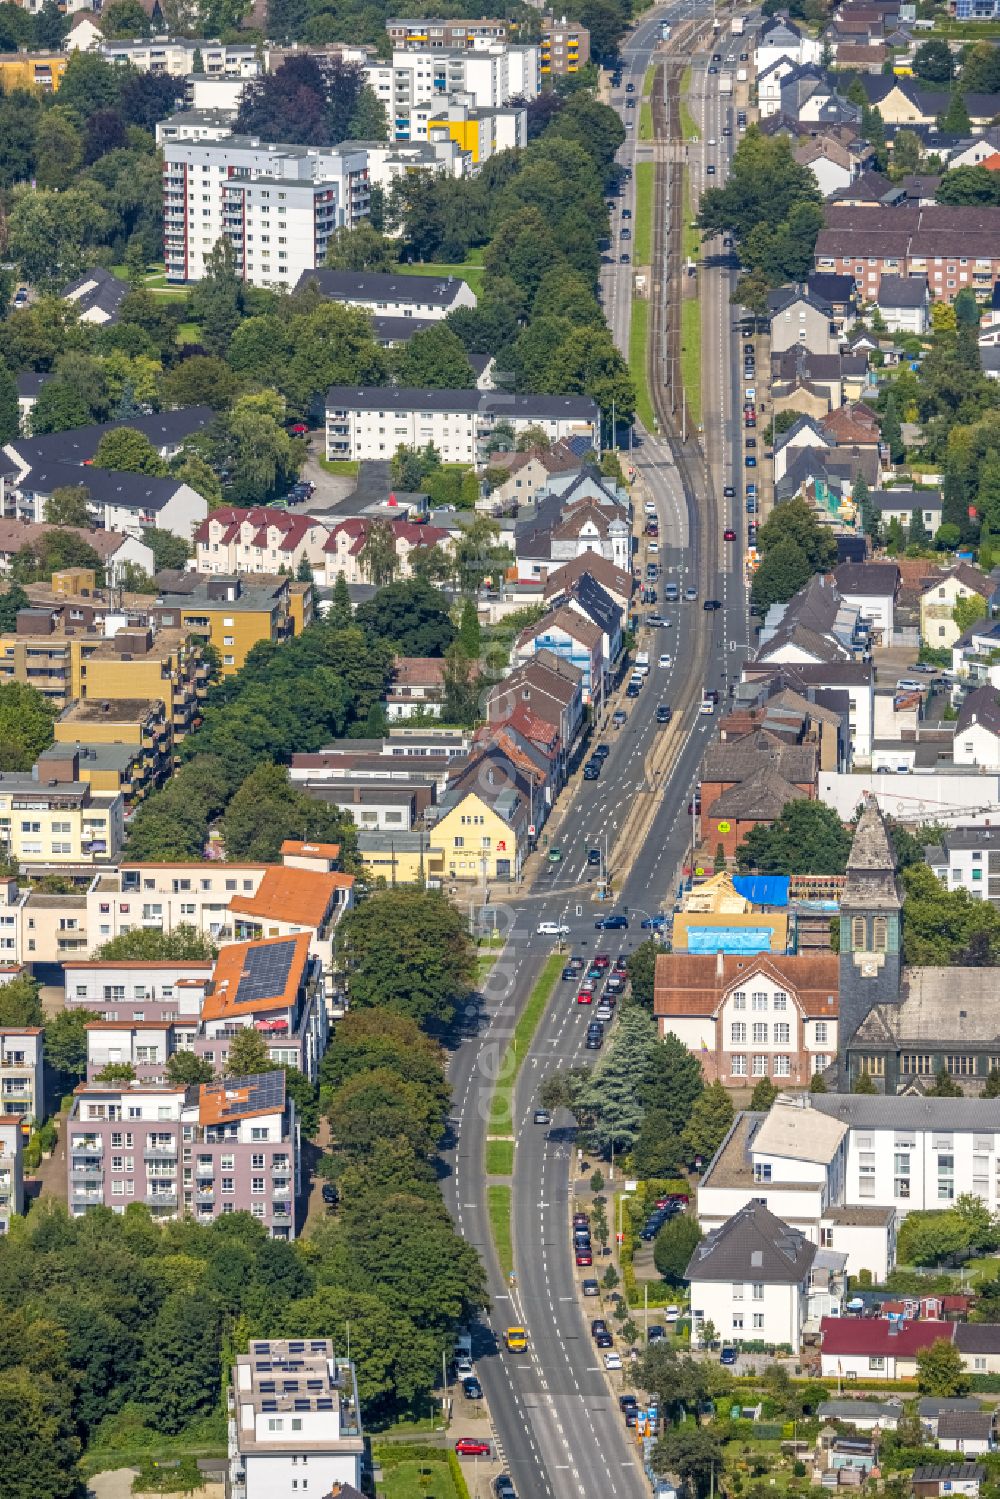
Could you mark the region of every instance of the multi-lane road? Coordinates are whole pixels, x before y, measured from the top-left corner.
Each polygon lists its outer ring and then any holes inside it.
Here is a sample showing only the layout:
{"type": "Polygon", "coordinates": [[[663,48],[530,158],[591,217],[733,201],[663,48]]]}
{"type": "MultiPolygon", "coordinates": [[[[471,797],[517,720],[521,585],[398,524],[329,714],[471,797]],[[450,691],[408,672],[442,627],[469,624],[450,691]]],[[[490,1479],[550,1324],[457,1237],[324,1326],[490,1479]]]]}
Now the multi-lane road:
{"type": "MultiPolygon", "coordinates": [[[[603,728],[594,736],[612,745],[600,780],[566,788],[573,800],[557,836],[562,862],[546,867],[529,891],[495,913],[508,938],[487,985],[480,1024],[451,1057],[452,1142],[445,1156],[444,1194],[462,1234],[480,1250],[487,1268],[493,1308],[473,1337],[478,1371],[489,1406],[499,1453],[522,1499],[607,1495],[638,1499],[649,1494],[639,1452],[627,1432],[592,1339],[571,1249],[570,1196],[577,1159],[570,1118],[557,1115],[551,1128],[532,1123],[538,1084],[550,1070],[582,1061],[588,1009],[576,1005],[573,985],[559,985],[521,1065],[508,1128],[515,1141],[512,1220],[516,1285],[502,1275],[490,1235],[484,1156],[495,1076],[518,1017],[553,943],[536,932],[539,921],[566,922],[568,950],[585,956],[598,949],[630,952],[647,934],[638,928],[642,916],[669,905],[691,836],[687,807],[715,718],[700,715],[691,693],[692,662],[705,662],[701,687],[725,691],[738,671],[748,636],[742,573],[742,500],[738,368],[730,296],[733,272],[717,243],[707,246],[699,269],[706,393],[702,440],[683,451],[667,438],[636,431],[631,459],[658,512],[663,576],[700,587],[697,602],[659,607],[674,623],[644,638],[654,664],[661,650],[673,654],[672,668],[656,668],[622,729],[603,728]],[[617,909],[629,908],[629,931],[597,932],[594,924],[601,911],[586,854],[594,847],[608,853],[617,909]],[[640,795],[650,804],[643,837],[627,847],[619,836],[640,795]],[[523,1356],[500,1351],[500,1333],[515,1322],[528,1328],[529,1348],[523,1356]],[[666,731],[654,722],[658,702],[686,703],[666,731]],[[737,544],[723,544],[707,527],[734,526],[737,544]],[[720,599],[720,610],[704,611],[704,597],[720,599]],[[724,486],[735,486],[737,499],[723,500],[724,486]],[[649,754],[663,734],[664,756],[649,754]],[[667,762],[652,774],[653,759],[667,762]]],[[[691,148],[693,189],[701,190],[703,167],[712,159],[721,184],[736,137],[736,121],[701,56],[695,58],[691,105],[702,127],[701,142],[691,148]]],[[[633,81],[637,99],[665,19],[673,25],[698,11],[690,0],[678,0],[644,18],[623,51],[623,90],[633,81]]],[[[627,350],[633,269],[621,264],[616,232],[602,274],[603,305],[619,346],[627,350]]],[[[620,159],[628,166],[653,146],[638,143],[638,108],[620,159]]],[[[634,207],[634,179],[618,205],[634,207]]]]}

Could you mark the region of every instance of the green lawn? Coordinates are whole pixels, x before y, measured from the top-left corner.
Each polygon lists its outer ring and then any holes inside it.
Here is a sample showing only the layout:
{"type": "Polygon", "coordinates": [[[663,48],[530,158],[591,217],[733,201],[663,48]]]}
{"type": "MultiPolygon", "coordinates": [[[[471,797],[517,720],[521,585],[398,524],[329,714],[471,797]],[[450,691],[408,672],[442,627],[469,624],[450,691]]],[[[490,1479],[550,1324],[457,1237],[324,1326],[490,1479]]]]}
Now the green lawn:
{"type": "Polygon", "coordinates": [[[649,141],[653,139],[653,123],[651,105],[650,101],[643,100],[640,108],[639,139],[643,141],[649,141]]]}
{"type": "Polygon", "coordinates": [[[396,1462],[392,1444],[387,1444],[376,1448],[375,1455],[381,1465],[382,1473],[377,1489],[378,1499],[469,1499],[469,1491],[455,1454],[444,1449],[421,1447],[417,1456],[412,1455],[415,1449],[408,1444],[396,1462]]]}
{"type": "Polygon", "coordinates": [[[178,325],[176,332],[176,342],[180,345],[187,343],[195,343],[199,341],[201,329],[199,324],[192,322],[183,322],[178,325]]]}
{"type": "Polygon", "coordinates": [[[687,98],[690,88],[692,71],[690,65],[685,71],[682,77],[680,87],[680,113],[683,138],[689,141],[695,141],[700,139],[701,132],[687,104],[687,98]]]}
{"type": "Polygon", "coordinates": [[[486,1171],[488,1175],[511,1175],[513,1171],[514,1149],[514,1140],[497,1140],[491,1139],[486,1141],[485,1160],[486,1171]]]}
{"type": "Polygon", "coordinates": [[[638,266],[647,266],[651,264],[652,256],[652,228],[654,185],[654,164],[650,162],[636,163],[635,172],[636,200],[635,209],[633,261],[638,266]]]}
{"type": "Polygon", "coordinates": [[[517,1023],[510,1043],[503,1055],[491,1099],[489,1126],[493,1134],[505,1134],[510,1131],[513,1109],[513,1094],[518,1072],[529,1050],[533,1036],[565,961],[564,956],[553,952],[546,961],[517,1023]]]}
{"type": "Polygon", "coordinates": [[[697,261],[700,255],[701,247],[701,234],[697,226],[692,227],[693,217],[691,205],[690,177],[688,168],[684,168],[683,177],[683,195],[682,199],[683,211],[682,250],[684,257],[697,261]]]}
{"type": "Polygon", "coordinates": [[[654,431],[654,416],[649,386],[647,361],[649,316],[650,310],[648,298],[632,297],[629,353],[629,366],[637,393],[637,414],[648,432],[654,431]]]}
{"type": "Polygon", "coordinates": [[[687,398],[687,409],[690,422],[697,425],[701,422],[701,335],[700,302],[698,298],[683,300],[681,306],[681,371],[687,398]]]}
{"type": "Polygon", "coordinates": [[[460,264],[451,264],[430,262],[424,263],[401,264],[394,268],[401,274],[433,276],[456,276],[466,281],[474,292],[479,295],[485,273],[482,264],[482,251],[470,251],[469,260],[460,264]]]}
{"type": "Polygon", "coordinates": [[[508,1277],[513,1269],[513,1255],[511,1221],[512,1190],[510,1186],[491,1185],[487,1187],[487,1205],[492,1235],[502,1271],[508,1277]]]}
{"type": "Polygon", "coordinates": [[[649,97],[652,92],[656,69],[655,64],[647,68],[644,78],[642,93],[643,97],[649,97]]]}
{"type": "Polygon", "coordinates": [[[496,963],[497,954],[483,951],[476,954],[476,975],[477,983],[481,985],[496,963]]]}
{"type": "Polygon", "coordinates": [[[357,477],[360,467],[360,462],[352,460],[329,460],[321,457],[316,459],[323,470],[334,475],[357,477]]]}

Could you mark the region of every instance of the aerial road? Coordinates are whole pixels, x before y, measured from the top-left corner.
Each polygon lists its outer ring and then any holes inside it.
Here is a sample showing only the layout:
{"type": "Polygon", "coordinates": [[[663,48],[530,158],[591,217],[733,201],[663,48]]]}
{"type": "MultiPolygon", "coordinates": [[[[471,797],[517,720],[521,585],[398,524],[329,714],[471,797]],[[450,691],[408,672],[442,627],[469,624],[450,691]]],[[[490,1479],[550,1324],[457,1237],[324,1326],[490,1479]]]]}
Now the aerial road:
{"type": "MultiPolygon", "coordinates": [[[[571,803],[554,838],[562,858],[542,869],[529,890],[495,912],[507,940],[486,986],[482,1017],[451,1058],[452,1142],[445,1155],[444,1195],[460,1231],[484,1256],[492,1309],[474,1334],[476,1370],[489,1405],[499,1455],[521,1499],[607,1495],[643,1499],[650,1494],[640,1454],[621,1417],[601,1359],[590,1336],[588,1304],[581,1300],[570,1235],[570,1196],[578,1159],[570,1117],[558,1115],[549,1127],[532,1121],[538,1086],[548,1071],[583,1061],[589,1007],[575,1005],[575,985],[561,984],[542,1018],[518,1074],[508,1130],[515,1142],[512,1227],[516,1283],[501,1272],[490,1233],[484,1157],[495,1075],[519,1014],[556,939],[537,930],[542,922],[566,926],[565,950],[586,957],[600,950],[627,954],[649,935],[639,927],[643,916],[670,909],[693,831],[687,809],[715,718],[698,712],[701,690],[715,688],[723,701],[746,648],[747,620],[740,545],[726,545],[706,528],[742,527],[737,418],[739,403],[730,294],[733,274],[718,245],[708,245],[700,268],[707,399],[698,471],[668,438],[641,433],[632,456],[657,515],[663,575],[697,591],[694,601],[657,605],[672,623],[648,632],[651,676],[621,729],[601,724],[593,739],[609,746],[601,778],[564,789],[571,803]],[[528,1349],[515,1355],[500,1349],[502,1329],[515,1323],[528,1329],[528,1349]],[[595,920],[628,907],[628,929],[597,931],[595,920]],[[613,880],[613,900],[603,905],[595,900],[596,876],[603,867],[613,880]],[[644,797],[647,810],[640,835],[630,838],[637,802],[644,797]],[[659,704],[681,704],[669,726],[656,723],[659,704]],[[670,745],[665,768],[651,771],[658,742],[670,745]],[[704,679],[692,683],[691,662],[704,662],[704,679]],[[719,609],[704,610],[707,598],[718,599],[719,609]]],[[[706,123],[699,168],[712,160],[722,183],[734,138],[721,136],[726,105],[700,57],[695,64],[699,95],[691,101],[706,123]]],[[[694,10],[687,0],[646,16],[623,50],[623,82],[634,81],[637,98],[664,19],[674,23],[694,10]]],[[[604,306],[620,346],[627,344],[632,272],[614,255],[602,274],[604,306]]],[[[621,152],[630,165],[637,150],[638,120],[621,152]]],[[[634,203],[634,179],[620,202],[634,203]]]]}

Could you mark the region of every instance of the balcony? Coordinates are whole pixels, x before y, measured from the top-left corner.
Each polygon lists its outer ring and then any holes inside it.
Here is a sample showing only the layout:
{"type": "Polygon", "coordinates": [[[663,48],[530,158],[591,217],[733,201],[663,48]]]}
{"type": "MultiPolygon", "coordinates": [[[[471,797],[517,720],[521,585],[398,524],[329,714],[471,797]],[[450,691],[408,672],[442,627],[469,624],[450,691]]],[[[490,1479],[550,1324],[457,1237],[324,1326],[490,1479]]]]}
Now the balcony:
{"type": "Polygon", "coordinates": [[[70,1147],[72,1152],[85,1152],[91,1155],[102,1154],[104,1147],[104,1141],[102,1137],[97,1135],[77,1135],[72,1137],[70,1147]]]}
{"type": "Polygon", "coordinates": [[[152,1209],[159,1207],[176,1207],[178,1199],[177,1190],[161,1191],[147,1193],[147,1204],[152,1209]]]}
{"type": "Polygon", "coordinates": [[[103,1176],[103,1165],[99,1162],[81,1162],[73,1161],[71,1167],[71,1176],[73,1180],[83,1182],[101,1180],[103,1176]]]}
{"type": "Polygon", "coordinates": [[[86,1205],[95,1205],[104,1203],[104,1193],[102,1187],[85,1187],[74,1184],[71,1188],[70,1199],[72,1203],[86,1205]]]}
{"type": "Polygon", "coordinates": [[[215,1172],[215,1161],[208,1161],[206,1162],[197,1162],[195,1169],[195,1177],[199,1179],[209,1179],[214,1178],[215,1172]]]}
{"type": "Polygon", "coordinates": [[[292,1195],[290,1186],[286,1185],[279,1186],[275,1184],[272,1189],[272,1199],[275,1203],[282,1202],[288,1202],[292,1195]]]}
{"type": "Polygon", "coordinates": [[[288,1157],[276,1157],[272,1158],[271,1167],[272,1173],[283,1175],[289,1174],[291,1169],[291,1164],[288,1157]]]}
{"type": "Polygon", "coordinates": [[[143,1151],[144,1160],[176,1160],[178,1152],[176,1141],[169,1144],[145,1144],[143,1151]]]}
{"type": "Polygon", "coordinates": [[[216,1197],[216,1190],[213,1184],[203,1186],[199,1186],[196,1191],[195,1196],[195,1200],[197,1204],[213,1204],[216,1197]]]}

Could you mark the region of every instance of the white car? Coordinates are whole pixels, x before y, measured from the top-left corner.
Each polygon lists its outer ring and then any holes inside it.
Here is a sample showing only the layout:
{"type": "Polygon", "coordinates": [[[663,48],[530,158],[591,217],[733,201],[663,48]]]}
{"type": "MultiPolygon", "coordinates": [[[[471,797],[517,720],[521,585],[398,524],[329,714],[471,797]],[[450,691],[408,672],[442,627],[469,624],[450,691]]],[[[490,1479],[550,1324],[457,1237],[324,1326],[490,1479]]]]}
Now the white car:
{"type": "Polygon", "coordinates": [[[718,144],[714,137],[708,139],[707,144],[710,147],[714,147],[718,144]]]}
{"type": "Polygon", "coordinates": [[[650,555],[658,555],[659,547],[657,541],[651,541],[649,544],[648,551],[650,555]]]}
{"type": "Polygon", "coordinates": [[[923,691],[925,684],[913,678],[901,678],[896,681],[896,691],[923,691]]]}
{"type": "Polygon", "coordinates": [[[616,1352],[609,1352],[604,1355],[604,1364],[607,1371],[620,1371],[623,1366],[620,1354],[616,1352]]]}
{"type": "Polygon", "coordinates": [[[672,666],[672,656],[668,653],[661,653],[658,659],[658,666],[661,668],[668,668],[672,666]]]}
{"type": "Polygon", "coordinates": [[[474,1366],[470,1357],[463,1355],[456,1360],[455,1367],[455,1371],[457,1378],[462,1379],[474,1376],[474,1366]]]}
{"type": "Polygon", "coordinates": [[[644,510],[647,515],[655,516],[657,512],[655,503],[651,501],[646,501],[644,504],[644,510]]]}
{"type": "Polygon", "coordinates": [[[560,936],[567,935],[570,931],[568,925],[550,921],[545,921],[538,924],[537,929],[537,935],[554,936],[560,936]]]}
{"type": "Polygon", "coordinates": [[[680,1313],[680,1309],[678,1305],[673,1304],[666,1306],[664,1314],[664,1319],[666,1323],[676,1323],[679,1319],[680,1313]]]}

